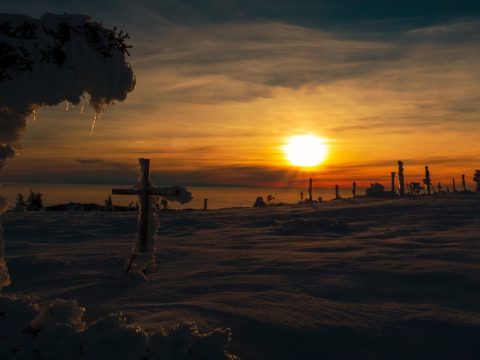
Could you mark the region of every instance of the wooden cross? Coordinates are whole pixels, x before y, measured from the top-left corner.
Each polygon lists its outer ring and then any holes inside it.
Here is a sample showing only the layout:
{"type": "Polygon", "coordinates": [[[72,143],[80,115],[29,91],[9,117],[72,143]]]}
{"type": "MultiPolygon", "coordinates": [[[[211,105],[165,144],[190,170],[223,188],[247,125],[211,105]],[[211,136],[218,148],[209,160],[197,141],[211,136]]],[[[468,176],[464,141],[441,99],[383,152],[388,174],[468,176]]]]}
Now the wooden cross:
{"type": "MultiPolygon", "coordinates": [[[[140,170],[139,181],[136,187],[128,189],[112,189],[112,194],[117,195],[136,195],[139,197],[140,205],[138,225],[138,232],[137,247],[136,251],[140,253],[145,253],[153,250],[154,229],[150,223],[153,219],[152,210],[152,204],[150,201],[150,196],[180,196],[180,190],[176,189],[162,188],[153,187],[150,181],[149,166],[150,168],[150,159],[139,158],[140,170]]],[[[134,253],[131,261],[132,262],[135,255],[134,253]]],[[[127,271],[129,270],[131,263],[127,271]]]]}

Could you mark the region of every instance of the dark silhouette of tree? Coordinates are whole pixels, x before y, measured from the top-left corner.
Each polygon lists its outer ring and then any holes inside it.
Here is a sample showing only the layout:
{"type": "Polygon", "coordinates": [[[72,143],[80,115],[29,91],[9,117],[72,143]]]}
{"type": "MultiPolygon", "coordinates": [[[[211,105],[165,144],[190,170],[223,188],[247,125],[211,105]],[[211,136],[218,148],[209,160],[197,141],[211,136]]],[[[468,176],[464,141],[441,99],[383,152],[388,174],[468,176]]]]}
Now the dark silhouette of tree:
{"type": "Polygon", "coordinates": [[[105,205],[105,211],[112,211],[114,210],[112,198],[113,197],[109,196],[105,199],[104,203],[105,205]]]}
{"type": "Polygon", "coordinates": [[[16,200],[16,208],[24,208],[28,205],[27,204],[24,197],[22,193],[18,193],[16,200]]]}
{"type": "Polygon", "coordinates": [[[419,182],[411,182],[409,185],[410,192],[412,195],[416,195],[416,196],[420,195],[423,190],[424,192],[424,189],[419,182]]]}
{"type": "Polygon", "coordinates": [[[167,210],[169,209],[168,200],[164,199],[161,199],[160,202],[160,206],[162,210],[167,210]]]}
{"type": "Polygon", "coordinates": [[[273,206],[275,202],[275,197],[272,195],[268,195],[267,198],[267,205],[269,206],[273,206]]]}
{"type": "Polygon", "coordinates": [[[38,211],[44,209],[43,202],[43,195],[40,193],[36,193],[31,190],[26,203],[27,207],[27,210],[32,211],[38,211]]]}

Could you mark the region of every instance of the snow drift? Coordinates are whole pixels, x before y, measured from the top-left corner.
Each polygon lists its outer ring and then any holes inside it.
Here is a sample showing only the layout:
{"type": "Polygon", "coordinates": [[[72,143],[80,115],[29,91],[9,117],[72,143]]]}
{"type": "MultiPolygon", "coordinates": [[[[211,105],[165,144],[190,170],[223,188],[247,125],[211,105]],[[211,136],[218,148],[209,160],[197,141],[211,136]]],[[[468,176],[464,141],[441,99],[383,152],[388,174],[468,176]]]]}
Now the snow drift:
{"type": "Polygon", "coordinates": [[[118,101],[123,101],[136,84],[132,68],[125,60],[129,47],[125,42],[129,34],[104,28],[99,23],[93,22],[85,15],[59,15],[45,14],[38,20],[22,15],[0,14],[0,166],[3,166],[6,159],[13,156],[20,145],[21,138],[26,129],[26,118],[33,113],[37,107],[46,105],[51,106],[67,101],[73,104],[78,104],[86,94],[90,94],[90,102],[97,114],[101,113],[105,105],[118,101]]]}
{"type": "MultiPolygon", "coordinates": [[[[161,215],[161,230],[156,259],[159,270],[149,274],[146,283],[113,278],[112,268],[130,247],[135,233],[136,218],[133,212],[8,212],[2,217],[8,239],[9,269],[14,284],[3,290],[5,294],[31,295],[43,302],[49,302],[54,298],[75,299],[88,309],[83,319],[105,318],[94,329],[104,325],[108,330],[98,330],[98,341],[108,341],[108,332],[116,335],[107,343],[109,348],[127,332],[121,327],[107,326],[113,319],[106,314],[121,312],[143,329],[161,329],[184,319],[195,322],[206,329],[224,327],[232,328],[231,351],[245,359],[259,360],[324,359],[387,359],[391,360],[458,359],[480,359],[480,284],[479,280],[480,194],[451,193],[428,197],[387,199],[360,198],[319,203],[314,206],[297,205],[260,208],[246,208],[200,211],[164,211],[161,215]]],[[[148,344],[173,343],[172,336],[165,338],[160,334],[158,343],[149,335],[148,344]]],[[[0,327],[8,325],[5,319],[11,315],[6,310],[6,316],[0,316],[0,327]]],[[[143,344],[132,331],[132,344],[143,344]]],[[[173,346],[164,346],[165,351],[173,351],[173,346]]],[[[26,324],[38,315],[32,314],[26,324]]],[[[0,304],[0,312],[6,309],[0,304]]]]}
{"type": "Polygon", "coordinates": [[[207,333],[200,333],[194,325],[184,325],[150,333],[141,328],[129,325],[123,314],[111,314],[88,325],[83,320],[85,309],[79,306],[75,300],[65,300],[57,299],[48,303],[40,305],[21,298],[1,296],[0,301],[0,308],[2,312],[0,331],[0,358],[5,359],[168,359],[186,359],[235,360],[239,358],[226,352],[230,342],[230,329],[217,329],[207,333]]]}

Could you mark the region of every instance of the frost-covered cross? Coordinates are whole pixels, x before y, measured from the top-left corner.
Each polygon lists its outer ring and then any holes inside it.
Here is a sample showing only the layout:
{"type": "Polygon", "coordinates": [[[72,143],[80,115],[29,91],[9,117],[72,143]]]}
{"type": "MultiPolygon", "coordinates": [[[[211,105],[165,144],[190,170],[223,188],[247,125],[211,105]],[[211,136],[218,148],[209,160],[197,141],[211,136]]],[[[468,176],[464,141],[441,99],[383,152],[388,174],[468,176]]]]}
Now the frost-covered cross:
{"type": "Polygon", "coordinates": [[[154,264],[155,239],[158,228],[158,210],[155,200],[151,197],[158,196],[173,201],[179,202],[183,204],[192,200],[191,193],[184,188],[179,186],[171,187],[154,187],[150,181],[150,159],[139,158],[140,170],[138,183],[135,187],[127,189],[112,189],[112,194],[117,195],[136,195],[139,199],[140,206],[137,223],[138,230],[130,262],[127,268],[128,273],[134,259],[140,257],[144,257],[147,263],[144,264],[146,268],[154,264]]]}

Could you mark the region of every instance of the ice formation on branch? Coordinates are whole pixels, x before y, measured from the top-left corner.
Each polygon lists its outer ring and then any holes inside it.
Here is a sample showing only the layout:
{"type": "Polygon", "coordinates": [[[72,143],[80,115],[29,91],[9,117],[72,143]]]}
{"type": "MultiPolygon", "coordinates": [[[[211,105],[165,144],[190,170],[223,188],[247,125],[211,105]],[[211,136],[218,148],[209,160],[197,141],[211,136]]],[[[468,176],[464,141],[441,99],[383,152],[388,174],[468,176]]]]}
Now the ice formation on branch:
{"type": "Polygon", "coordinates": [[[122,314],[111,314],[88,325],[83,320],[85,310],[74,300],[65,300],[57,299],[42,305],[31,302],[24,298],[0,296],[0,308],[2,312],[0,331],[0,359],[7,359],[138,359],[182,359],[239,360],[239,358],[226,352],[231,340],[231,333],[229,329],[216,329],[207,333],[200,333],[194,325],[185,325],[155,332],[148,332],[141,328],[129,325],[122,314]]]}
{"type": "Polygon", "coordinates": [[[39,20],[22,15],[0,14],[0,168],[8,157],[13,157],[20,145],[20,141],[26,129],[26,119],[37,107],[46,105],[53,106],[65,101],[75,105],[81,102],[85,94],[89,94],[91,103],[97,114],[101,113],[105,105],[124,100],[129,92],[135,87],[135,79],[131,67],[125,60],[129,47],[125,42],[129,34],[104,28],[99,23],[93,22],[85,15],[59,15],[45,14],[39,20]]]}
{"type": "Polygon", "coordinates": [[[158,187],[159,191],[164,191],[168,193],[176,193],[176,195],[162,195],[161,197],[167,200],[184,204],[188,203],[193,199],[192,195],[193,194],[184,187],[178,186],[171,186],[169,187],[158,187]]]}

